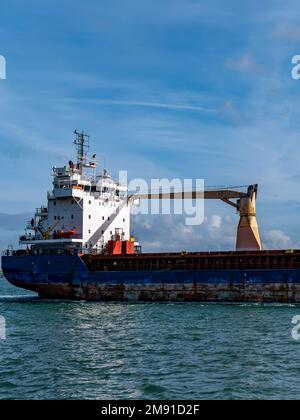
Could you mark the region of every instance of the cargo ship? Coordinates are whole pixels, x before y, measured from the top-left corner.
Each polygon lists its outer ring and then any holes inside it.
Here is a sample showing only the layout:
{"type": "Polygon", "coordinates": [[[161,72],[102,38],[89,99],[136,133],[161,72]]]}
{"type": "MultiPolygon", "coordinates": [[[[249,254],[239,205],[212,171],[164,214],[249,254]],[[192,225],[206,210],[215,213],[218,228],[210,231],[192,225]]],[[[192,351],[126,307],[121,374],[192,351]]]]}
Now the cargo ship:
{"type": "Polygon", "coordinates": [[[77,150],[77,162],[70,160],[65,167],[53,167],[53,188],[48,194],[48,204],[37,209],[33,217],[27,224],[24,234],[19,237],[20,249],[9,248],[2,253],[2,270],[5,277],[12,285],[36,292],[43,298],[96,301],[191,302],[263,302],[300,303],[300,250],[262,250],[256,215],[257,184],[251,185],[245,191],[235,188],[210,189],[202,191],[190,191],[129,194],[127,185],[114,181],[106,169],[97,176],[97,155],[89,156],[89,137],[82,132],[75,131],[75,143],[77,150]],[[143,253],[141,245],[131,232],[131,208],[137,201],[154,199],[219,199],[235,208],[240,216],[237,232],[236,250],[232,251],[214,252],[143,253]]]}

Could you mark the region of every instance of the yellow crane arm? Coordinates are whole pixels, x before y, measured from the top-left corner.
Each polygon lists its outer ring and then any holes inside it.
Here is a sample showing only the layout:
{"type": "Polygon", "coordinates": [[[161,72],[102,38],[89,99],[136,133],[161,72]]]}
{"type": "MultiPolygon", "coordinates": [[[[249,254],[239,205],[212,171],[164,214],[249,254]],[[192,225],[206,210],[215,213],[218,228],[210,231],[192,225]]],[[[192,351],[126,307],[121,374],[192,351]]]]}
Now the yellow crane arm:
{"type": "Polygon", "coordinates": [[[222,189],[218,190],[194,191],[172,192],[153,193],[139,194],[130,195],[129,200],[142,199],[150,200],[153,199],[219,199],[223,200],[236,199],[243,197],[246,193],[228,189],[222,189]]]}
{"type": "Polygon", "coordinates": [[[237,233],[237,250],[261,250],[262,248],[256,217],[256,200],[258,187],[256,183],[248,187],[246,192],[239,191],[228,188],[222,189],[216,189],[201,191],[164,192],[158,193],[134,194],[128,197],[129,202],[139,199],[153,200],[156,199],[219,199],[237,209],[240,215],[240,220],[237,233]],[[230,200],[237,200],[235,202],[230,200]]]}

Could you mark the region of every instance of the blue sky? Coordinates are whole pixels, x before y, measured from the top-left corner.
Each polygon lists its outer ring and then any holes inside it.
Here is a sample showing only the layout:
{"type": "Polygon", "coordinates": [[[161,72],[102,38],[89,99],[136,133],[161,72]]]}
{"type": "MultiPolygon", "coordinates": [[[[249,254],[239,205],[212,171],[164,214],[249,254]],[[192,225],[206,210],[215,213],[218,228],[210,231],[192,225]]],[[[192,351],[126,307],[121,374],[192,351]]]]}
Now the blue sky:
{"type": "MultiPolygon", "coordinates": [[[[11,243],[31,211],[46,200],[46,192],[51,186],[50,170],[54,164],[63,164],[72,152],[73,128],[83,129],[89,133],[95,150],[115,174],[120,169],[128,169],[130,177],[204,178],[207,185],[243,185],[257,182],[259,186],[258,218],[265,245],[269,247],[299,247],[300,200],[298,196],[300,180],[300,82],[291,78],[291,57],[300,53],[299,2],[283,1],[159,0],[92,0],[88,2],[63,0],[28,1],[2,0],[0,18],[0,53],[7,59],[7,80],[0,80],[0,246],[11,243]]],[[[233,248],[237,215],[223,203],[206,203],[206,223],[190,232],[178,218],[150,216],[136,224],[136,230],[148,250],[185,248],[202,249],[233,248]]]]}

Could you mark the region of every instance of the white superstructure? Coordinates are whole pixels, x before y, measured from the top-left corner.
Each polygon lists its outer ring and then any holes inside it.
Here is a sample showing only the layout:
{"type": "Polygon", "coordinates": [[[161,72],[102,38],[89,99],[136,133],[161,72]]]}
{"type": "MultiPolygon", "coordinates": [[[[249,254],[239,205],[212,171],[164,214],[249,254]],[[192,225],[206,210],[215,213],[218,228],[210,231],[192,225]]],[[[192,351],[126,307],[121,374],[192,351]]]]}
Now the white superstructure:
{"type": "Polygon", "coordinates": [[[48,205],[37,210],[35,216],[28,224],[25,235],[20,238],[20,244],[41,244],[57,246],[61,244],[73,244],[84,252],[101,252],[105,250],[108,241],[112,239],[130,240],[130,204],[127,197],[128,187],[113,180],[105,168],[101,175],[97,175],[97,167],[96,154],[88,159],[89,138],[86,134],[75,131],[76,137],[75,143],[77,147],[77,163],[69,161],[68,166],[53,168],[53,190],[48,193],[48,205]]]}

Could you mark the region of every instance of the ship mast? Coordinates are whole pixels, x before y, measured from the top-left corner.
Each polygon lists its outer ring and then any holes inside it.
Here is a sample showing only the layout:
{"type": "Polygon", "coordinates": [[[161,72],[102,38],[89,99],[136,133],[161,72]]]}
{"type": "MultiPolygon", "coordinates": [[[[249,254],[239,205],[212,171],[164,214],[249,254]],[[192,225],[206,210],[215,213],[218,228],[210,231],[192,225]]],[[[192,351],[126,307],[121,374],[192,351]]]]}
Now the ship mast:
{"type": "Polygon", "coordinates": [[[87,153],[89,149],[89,137],[91,137],[83,132],[79,132],[75,129],[74,133],[76,136],[74,143],[77,147],[77,167],[80,174],[81,176],[83,173],[83,167],[87,167],[87,153]]]}

